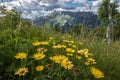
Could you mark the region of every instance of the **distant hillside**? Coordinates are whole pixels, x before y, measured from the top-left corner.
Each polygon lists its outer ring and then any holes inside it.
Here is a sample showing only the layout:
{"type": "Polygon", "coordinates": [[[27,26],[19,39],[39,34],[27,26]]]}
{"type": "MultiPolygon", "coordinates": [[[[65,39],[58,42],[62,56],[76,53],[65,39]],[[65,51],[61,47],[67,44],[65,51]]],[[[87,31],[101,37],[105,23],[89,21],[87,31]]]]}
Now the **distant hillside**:
{"type": "Polygon", "coordinates": [[[33,23],[37,25],[43,25],[47,23],[51,25],[52,26],[58,26],[64,30],[66,30],[70,28],[75,24],[82,24],[90,28],[93,28],[100,24],[100,21],[98,21],[97,16],[97,15],[91,12],[68,12],[62,11],[64,12],[54,12],[52,13],[48,16],[44,17],[40,17],[36,19],[35,19],[33,23]]]}

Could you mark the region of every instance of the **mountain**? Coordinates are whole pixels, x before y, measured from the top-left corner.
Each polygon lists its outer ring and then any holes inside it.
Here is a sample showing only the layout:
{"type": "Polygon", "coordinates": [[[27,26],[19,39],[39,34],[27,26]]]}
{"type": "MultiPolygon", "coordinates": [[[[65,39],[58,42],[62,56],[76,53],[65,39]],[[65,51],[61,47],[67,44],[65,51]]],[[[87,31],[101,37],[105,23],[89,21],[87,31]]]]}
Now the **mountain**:
{"type": "Polygon", "coordinates": [[[97,15],[91,12],[73,12],[65,11],[57,12],[59,11],[55,11],[49,15],[45,17],[40,17],[35,19],[33,22],[35,25],[42,25],[46,24],[46,23],[51,25],[52,26],[57,26],[61,28],[61,29],[65,31],[73,27],[74,24],[82,24],[89,28],[93,28],[97,26],[98,25],[100,25],[100,21],[98,19],[97,15]]]}

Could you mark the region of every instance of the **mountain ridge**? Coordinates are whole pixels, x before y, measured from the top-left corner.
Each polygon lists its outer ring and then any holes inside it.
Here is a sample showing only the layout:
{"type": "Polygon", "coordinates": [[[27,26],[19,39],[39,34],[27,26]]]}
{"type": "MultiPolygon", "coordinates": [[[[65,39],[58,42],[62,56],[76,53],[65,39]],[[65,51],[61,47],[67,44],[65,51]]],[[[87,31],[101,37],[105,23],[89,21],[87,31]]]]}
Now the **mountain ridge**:
{"type": "Polygon", "coordinates": [[[54,12],[49,15],[45,17],[40,17],[35,19],[33,22],[35,25],[43,25],[47,23],[48,23],[52,26],[57,26],[63,29],[64,30],[68,29],[73,27],[74,24],[82,24],[87,27],[89,28],[93,28],[99,25],[100,25],[100,20],[98,20],[98,16],[95,14],[91,12],[70,12],[62,11],[60,12],[56,11],[54,12]]]}

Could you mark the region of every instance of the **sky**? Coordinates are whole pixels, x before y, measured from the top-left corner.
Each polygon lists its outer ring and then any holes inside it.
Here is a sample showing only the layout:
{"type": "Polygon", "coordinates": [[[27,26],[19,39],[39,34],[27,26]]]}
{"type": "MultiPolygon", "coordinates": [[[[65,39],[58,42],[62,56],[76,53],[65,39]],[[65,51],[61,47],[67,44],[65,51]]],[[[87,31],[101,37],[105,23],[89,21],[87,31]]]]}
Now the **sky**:
{"type": "MultiPolygon", "coordinates": [[[[74,12],[79,11],[84,12],[82,11],[86,12],[90,11],[96,13],[98,8],[98,7],[102,1],[103,0],[0,0],[0,2],[3,1],[3,3],[0,3],[0,5],[4,5],[8,8],[6,9],[12,9],[14,8],[22,12],[22,15],[20,15],[24,18],[29,18],[34,19],[41,16],[45,16],[50,14],[51,12],[56,11],[70,11],[74,12]]],[[[120,1],[120,0],[117,0],[119,1],[120,1]]],[[[120,3],[119,4],[120,6],[120,3]]],[[[120,8],[119,9],[120,11],[120,8]]]]}

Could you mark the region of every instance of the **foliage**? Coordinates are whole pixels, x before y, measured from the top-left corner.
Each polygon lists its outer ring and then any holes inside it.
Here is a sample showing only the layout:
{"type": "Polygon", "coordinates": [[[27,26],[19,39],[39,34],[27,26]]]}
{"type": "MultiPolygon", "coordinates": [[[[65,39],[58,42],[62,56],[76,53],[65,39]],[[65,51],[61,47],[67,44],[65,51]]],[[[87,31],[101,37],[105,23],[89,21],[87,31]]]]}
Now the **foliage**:
{"type": "Polygon", "coordinates": [[[89,32],[89,35],[91,36],[95,35],[93,36],[97,37],[97,39],[105,39],[106,35],[106,26],[101,26],[97,27],[89,32]]]}
{"type": "MultiPolygon", "coordinates": [[[[30,40],[29,38],[25,38],[21,36],[20,37],[21,32],[9,31],[7,30],[6,32],[2,31],[2,34],[5,34],[0,37],[0,39],[2,44],[1,45],[0,52],[2,56],[0,57],[2,60],[1,62],[0,60],[1,66],[0,66],[2,69],[1,68],[0,72],[4,72],[4,74],[1,74],[1,79],[22,79],[20,80],[27,79],[51,79],[49,80],[56,79],[62,79],[60,80],[67,79],[71,80],[80,78],[83,79],[93,79],[93,77],[90,71],[90,68],[96,63],[91,53],[89,53],[88,49],[83,49],[82,45],[77,42],[70,40],[71,38],[71,36],[67,36],[63,37],[63,36],[58,40],[54,39],[54,37],[50,37],[47,41],[47,38],[46,41],[40,40],[39,41],[40,36],[38,39],[38,41],[30,40]],[[59,63],[53,62],[59,60],[59,56],[61,56],[60,60],[61,62],[59,63]],[[76,47],[78,43],[80,47],[76,47]],[[56,57],[56,58],[53,57],[57,56],[56,57]],[[62,59],[63,61],[63,62],[61,61],[62,59]],[[2,68],[3,66],[5,68],[2,68]],[[6,36],[7,34],[8,36],[6,36]],[[63,60],[62,58],[63,56],[63,60]],[[37,72],[36,70],[37,68],[37,72]],[[9,35],[8,34],[9,32],[9,35]],[[38,66],[40,67],[37,67],[38,66]],[[70,66],[72,67],[69,67],[70,66]]],[[[96,75],[96,74],[97,73],[93,74],[96,75]]]]}
{"type": "Polygon", "coordinates": [[[60,25],[55,25],[53,28],[54,31],[57,32],[61,32],[62,31],[60,27],[58,26],[60,25]]]}
{"type": "MultiPolygon", "coordinates": [[[[108,1],[110,0],[103,0],[102,4],[100,5],[98,11],[98,15],[99,19],[101,19],[103,23],[108,23],[108,19],[109,21],[108,17],[109,13],[108,15],[109,12],[108,7],[108,1]]],[[[117,2],[113,2],[115,3],[111,3],[110,5],[112,9],[112,19],[116,20],[116,19],[115,15],[119,14],[118,10],[116,9],[119,7],[117,2]]]]}
{"type": "Polygon", "coordinates": [[[6,16],[1,18],[0,23],[1,27],[0,25],[0,29],[4,29],[8,28],[9,25],[9,28],[15,29],[18,24],[19,26],[20,20],[21,22],[20,14],[14,10],[12,10],[3,14],[7,15],[6,16]]]}
{"type": "Polygon", "coordinates": [[[73,34],[80,35],[84,35],[85,36],[89,30],[83,25],[81,24],[75,24],[68,32],[72,34],[75,33],[73,34]]]}
{"type": "Polygon", "coordinates": [[[113,27],[113,33],[112,31],[113,35],[113,40],[120,40],[120,21],[118,21],[113,27]]]}
{"type": "MultiPolygon", "coordinates": [[[[112,3],[110,3],[110,6],[112,10],[111,14],[113,15],[111,15],[112,17],[113,26],[112,31],[112,36],[111,36],[113,40],[115,40],[119,39],[120,35],[119,37],[120,33],[119,35],[120,31],[119,26],[119,22],[120,14],[117,8],[119,7],[118,2],[116,1],[112,3]]],[[[109,13],[108,6],[109,3],[107,2],[110,0],[103,0],[103,1],[98,10],[98,15],[99,19],[101,19],[104,24],[108,24],[108,19],[109,21],[108,17],[109,13]]],[[[99,32],[98,34],[100,34],[99,32]]]]}

